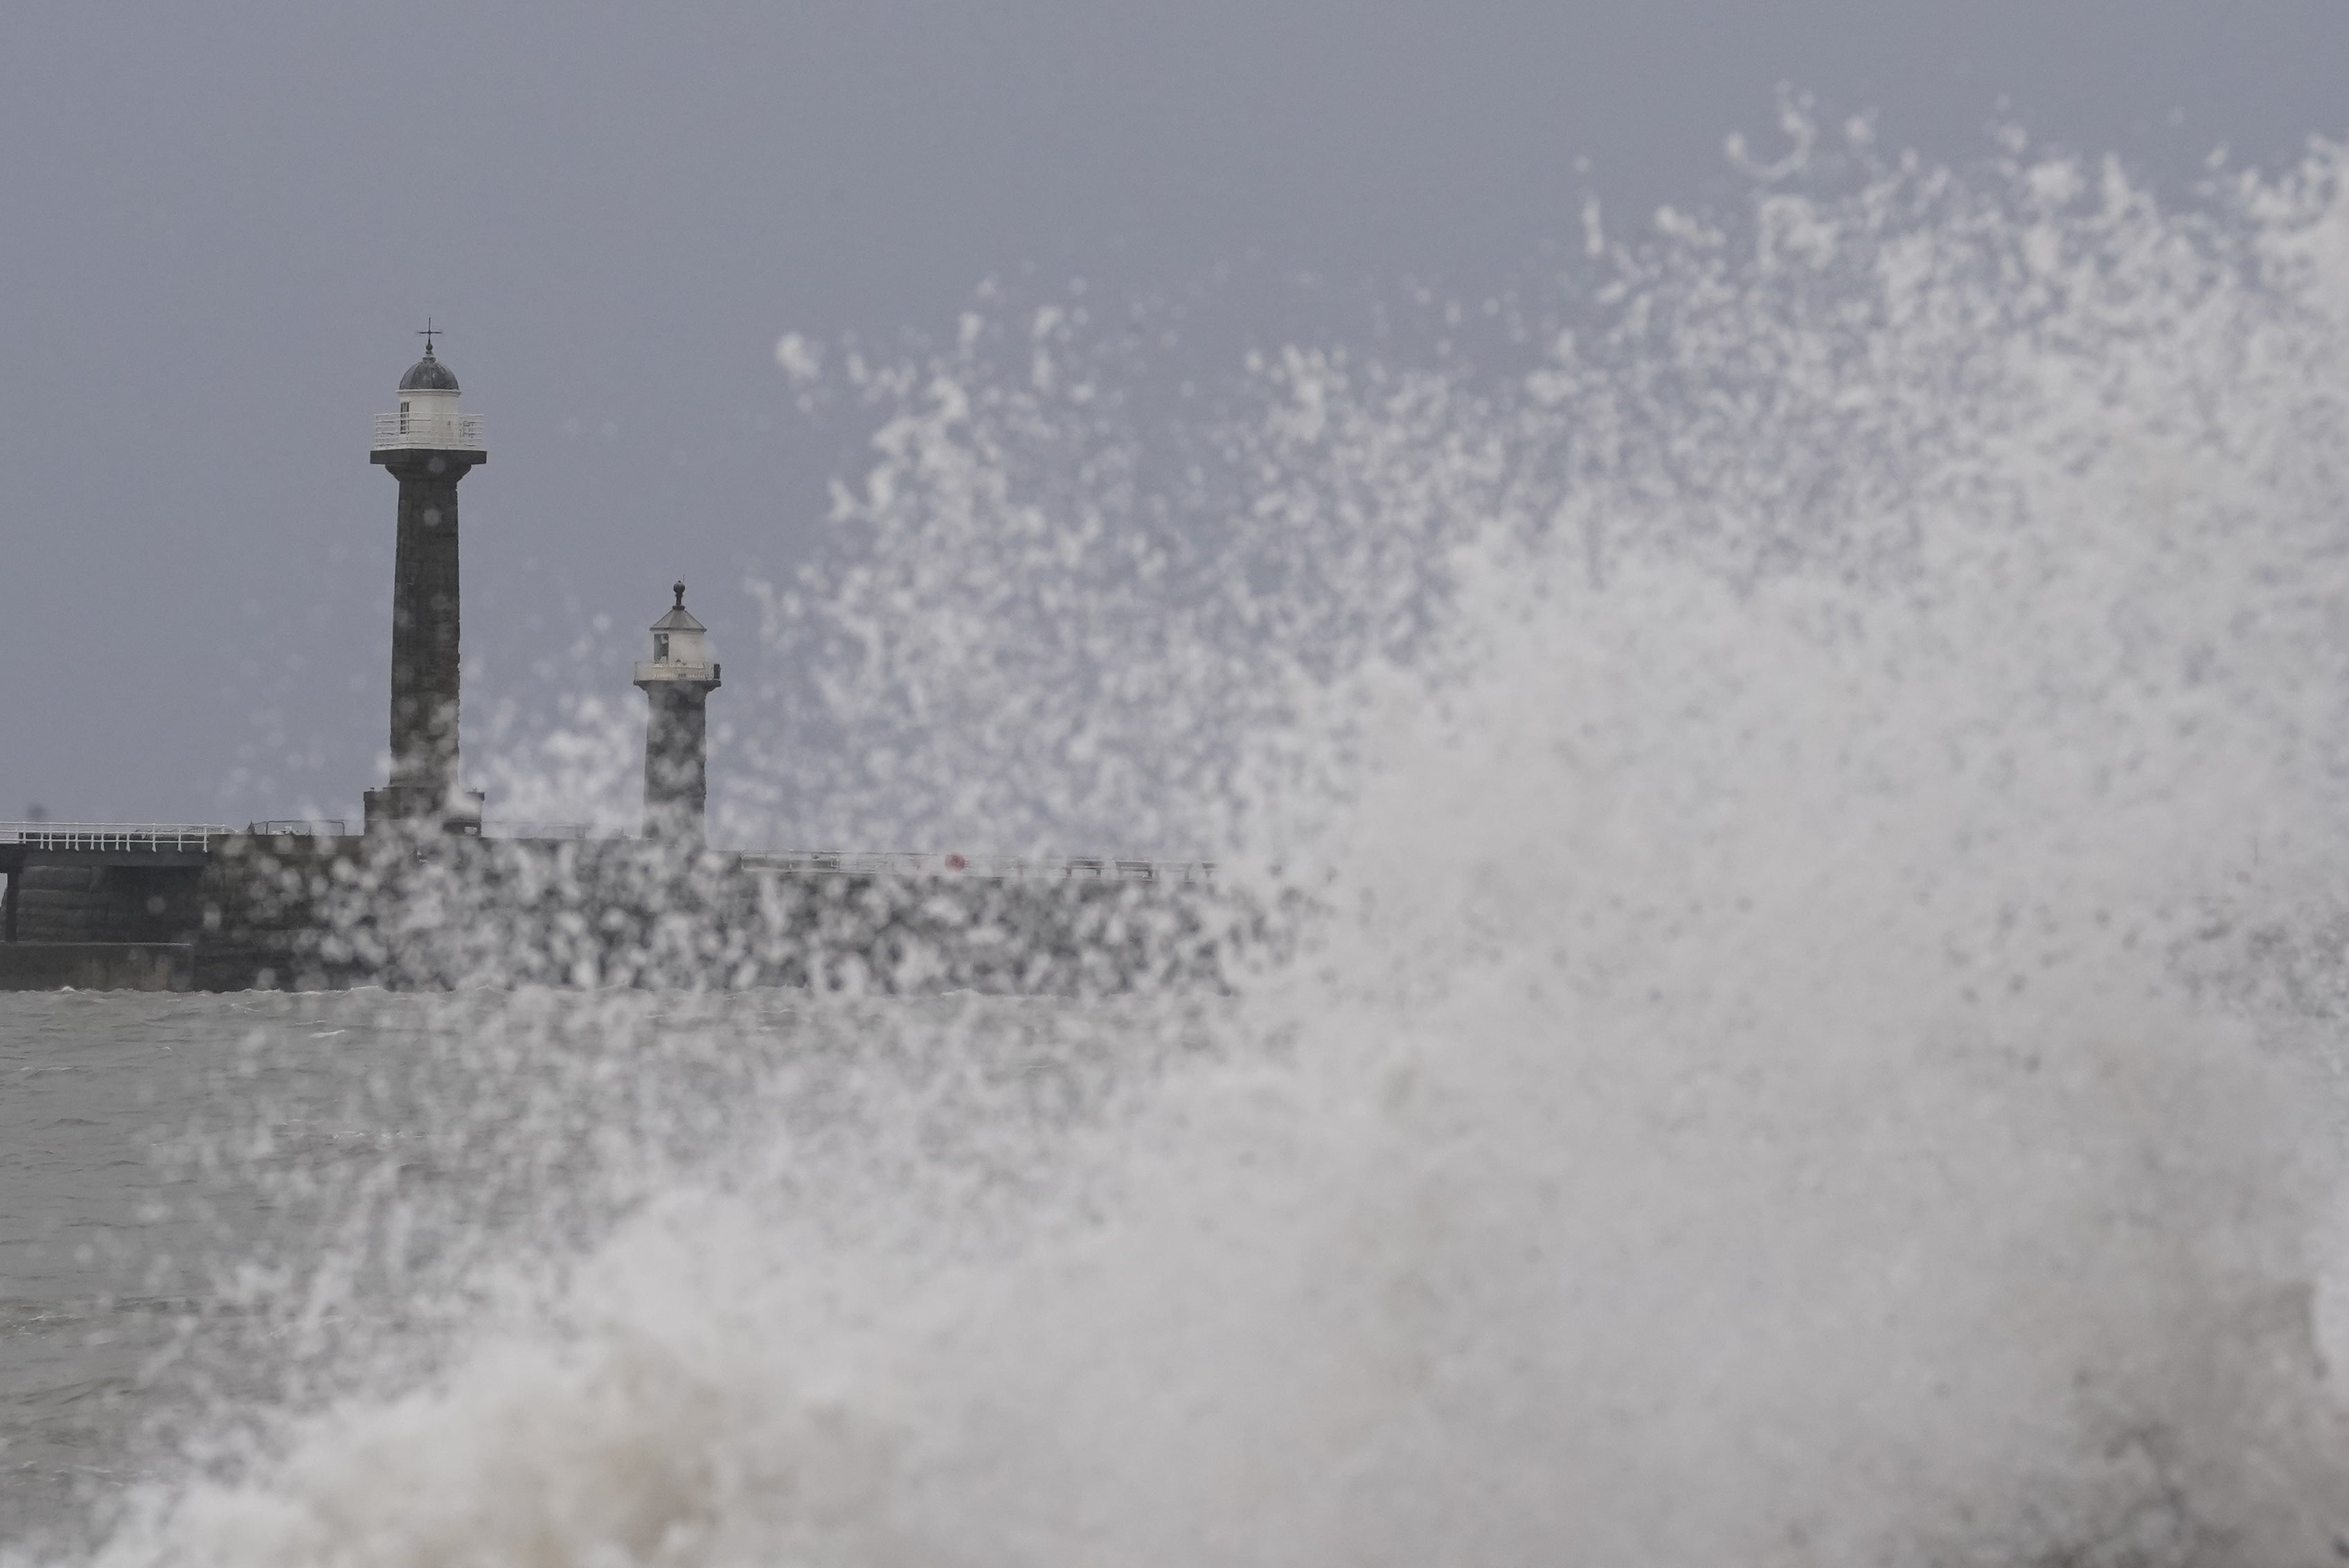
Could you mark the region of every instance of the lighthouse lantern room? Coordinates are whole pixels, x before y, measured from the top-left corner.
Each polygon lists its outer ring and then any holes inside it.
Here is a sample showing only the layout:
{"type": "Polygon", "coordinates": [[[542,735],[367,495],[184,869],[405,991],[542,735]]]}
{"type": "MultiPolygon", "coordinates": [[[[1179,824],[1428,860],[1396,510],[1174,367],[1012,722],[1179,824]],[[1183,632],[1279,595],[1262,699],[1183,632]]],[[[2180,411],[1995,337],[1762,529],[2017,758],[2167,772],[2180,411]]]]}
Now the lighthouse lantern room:
{"type": "Polygon", "coordinates": [[[481,416],[463,413],[459,406],[460,386],[457,378],[437,357],[431,339],[439,331],[429,327],[424,356],[399,379],[397,409],[392,412],[376,415],[372,450],[378,452],[409,450],[484,452],[481,416]]]}

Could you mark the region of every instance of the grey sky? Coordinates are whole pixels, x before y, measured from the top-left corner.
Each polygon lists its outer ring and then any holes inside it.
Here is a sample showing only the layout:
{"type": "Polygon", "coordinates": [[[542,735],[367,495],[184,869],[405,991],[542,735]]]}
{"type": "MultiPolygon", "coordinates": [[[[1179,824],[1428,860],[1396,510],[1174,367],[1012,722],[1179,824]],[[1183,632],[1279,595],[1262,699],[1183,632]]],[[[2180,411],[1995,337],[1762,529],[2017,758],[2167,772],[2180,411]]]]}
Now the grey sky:
{"type": "MultiPolygon", "coordinates": [[[[1723,134],[1771,132],[1775,83],[1814,91],[1827,112],[1875,111],[1882,141],[1962,161],[2002,112],[2047,142],[2121,156],[2178,184],[2220,142],[2241,162],[2288,159],[2310,134],[2349,130],[2349,5],[2038,0],[2033,3],[1326,4],[518,6],[411,2],[398,5],[11,6],[0,18],[0,291],[10,366],[0,384],[0,639],[12,679],[0,732],[0,817],[38,800],[58,816],[243,820],[314,803],[352,817],[383,742],[392,483],[366,462],[366,437],[429,312],[490,434],[492,462],[465,486],[470,719],[604,612],[616,699],[637,636],[681,573],[729,659],[751,659],[744,569],[786,570],[815,525],[825,472],[839,460],[796,423],[771,349],[779,332],[939,330],[988,275],[1085,275],[1098,296],[1185,287],[1226,262],[1355,281],[1433,275],[1465,291],[1537,263],[1544,242],[1573,238],[1586,189],[1621,220],[1724,194],[1723,134]]],[[[1220,328],[1234,345],[1278,325],[1238,291],[1220,328]]]]}

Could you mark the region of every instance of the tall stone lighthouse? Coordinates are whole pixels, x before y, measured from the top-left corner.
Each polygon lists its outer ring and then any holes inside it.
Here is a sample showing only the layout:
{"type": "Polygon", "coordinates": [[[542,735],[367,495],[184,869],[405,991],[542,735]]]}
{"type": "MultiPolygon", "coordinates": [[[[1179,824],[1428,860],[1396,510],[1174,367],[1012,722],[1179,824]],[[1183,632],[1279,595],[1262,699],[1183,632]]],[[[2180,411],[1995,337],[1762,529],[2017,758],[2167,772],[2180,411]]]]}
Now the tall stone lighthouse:
{"type": "Polygon", "coordinates": [[[366,826],[371,835],[402,826],[411,831],[479,834],[484,796],[462,788],[460,753],[460,551],[458,485],[471,469],[487,462],[481,417],[459,410],[459,380],[435,354],[429,327],[423,357],[398,381],[397,412],[376,415],[370,461],[388,469],[398,483],[390,690],[390,778],[384,787],[365,792],[366,826]]]}
{"type": "Polygon", "coordinates": [[[649,707],[646,745],[644,832],[646,837],[698,846],[704,840],[706,811],[707,700],[720,684],[720,667],[708,659],[705,627],[684,607],[685,583],[674,584],[675,606],[651,627],[653,659],[635,664],[635,684],[647,692],[649,707]]]}

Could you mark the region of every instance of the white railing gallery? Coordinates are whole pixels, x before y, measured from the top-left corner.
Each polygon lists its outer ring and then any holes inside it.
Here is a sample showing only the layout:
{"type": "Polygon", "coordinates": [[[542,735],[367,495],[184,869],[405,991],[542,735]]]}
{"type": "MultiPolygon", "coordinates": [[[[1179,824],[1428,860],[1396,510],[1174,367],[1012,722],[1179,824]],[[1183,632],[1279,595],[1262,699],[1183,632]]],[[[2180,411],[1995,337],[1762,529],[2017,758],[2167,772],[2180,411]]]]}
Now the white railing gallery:
{"type": "Polygon", "coordinates": [[[374,415],[372,451],[421,449],[484,452],[482,415],[462,413],[444,420],[393,413],[374,415]]]}

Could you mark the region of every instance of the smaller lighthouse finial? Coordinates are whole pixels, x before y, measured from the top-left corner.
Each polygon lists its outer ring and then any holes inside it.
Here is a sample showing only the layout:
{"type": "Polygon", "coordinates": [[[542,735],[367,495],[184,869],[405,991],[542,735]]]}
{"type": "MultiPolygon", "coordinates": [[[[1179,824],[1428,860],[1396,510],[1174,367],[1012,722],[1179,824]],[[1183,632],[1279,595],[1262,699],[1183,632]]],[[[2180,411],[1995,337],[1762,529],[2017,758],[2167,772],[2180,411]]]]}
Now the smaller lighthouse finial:
{"type": "Polygon", "coordinates": [[[431,319],[429,316],[427,328],[419,329],[419,335],[426,337],[427,340],[425,354],[428,358],[433,356],[433,341],[439,330],[431,325],[431,319]]]}
{"type": "Polygon", "coordinates": [[[676,608],[683,609],[683,601],[686,589],[686,584],[681,579],[674,584],[674,591],[676,597],[676,608]]]}

